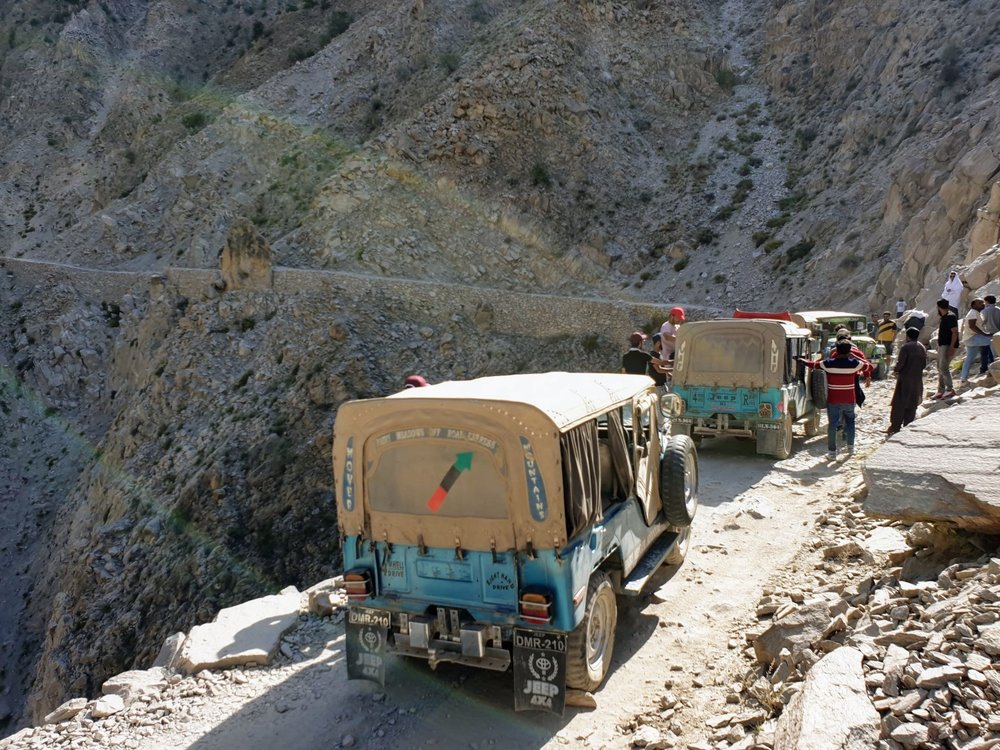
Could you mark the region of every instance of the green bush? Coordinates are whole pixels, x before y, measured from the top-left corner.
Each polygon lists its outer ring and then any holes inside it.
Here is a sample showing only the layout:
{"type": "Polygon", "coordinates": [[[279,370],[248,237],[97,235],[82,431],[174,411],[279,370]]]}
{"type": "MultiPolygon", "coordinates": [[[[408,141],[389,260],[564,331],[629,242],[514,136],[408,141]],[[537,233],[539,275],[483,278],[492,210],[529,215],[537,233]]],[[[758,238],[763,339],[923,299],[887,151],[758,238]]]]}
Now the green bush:
{"type": "Polygon", "coordinates": [[[686,256],[674,262],[673,268],[675,272],[681,272],[688,264],[689,260],[686,256]]]}
{"type": "Polygon", "coordinates": [[[770,228],[781,228],[789,222],[790,218],[789,214],[782,214],[782,215],[771,218],[766,221],[766,226],[770,228]]]}
{"type": "Polygon", "coordinates": [[[721,274],[717,274],[713,277],[713,281],[718,284],[724,284],[727,280],[727,275],[721,274]]]}
{"type": "Polygon", "coordinates": [[[721,68],[716,75],[716,80],[721,89],[731,94],[738,81],[736,74],[731,69],[725,68],[721,68]]]}
{"type": "Polygon", "coordinates": [[[797,190],[789,195],[776,201],[777,206],[784,212],[793,210],[797,210],[805,206],[808,201],[808,195],[805,190],[797,190]]]}
{"type": "Polygon", "coordinates": [[[765,242],[771,238],[771,233],[764,231],[757,231],[752,234],[752,238],[755,247],[759,247],[765,242]]]}
{"type": "Polygon", "coordinates": [[[738,181],[732,201],[735,204],[740,204],[745,201],[753,187],[753,183],[751,179],[746,178],[738,181]]]}
{"type": "Polygon", "coordinates": [[[796,130],[795,135],[796,140],[801,150],[806,150],[818,136],[816,129],[810,127],[808,128],[801,128],[796,130]]]}
{"type": "Polygon", "coordinates": [[[695,235],[695,238],[698,244],[708,244],[715,240],[718,234],[708,227],[703,227],[698,229],[695,235]]]}
{"type": "Polygon", "coordinates": [[[335,11],[331,16],[328,22],[326,30],[321,39],[323,47],[334,38],[342,34],[347,30],[354,20],[353,15],[344,11],[335,11]]]}
{"type": "Polygon", "coordinates": [[[581,343],[582,349],[587,353],[592,353],[597,350],[599,342],[599,338],[597,334],[588,334],[582,337],[581,343]]]}
{"type": "Polygon", "coordinates": [[[946,85],[950,85],[956,82],[959,78],[961,74],[960,55],[960,49],[956,46],[952,44],[944,48],[940,56],[941,68],[941,79],[946,85]]]}
{"type": "Polygon", "coordinates": [[[445,70],[449,74],[450,74],[456,71],[460,65],[461,59],[459,55],[455,53],[445,53],[439,56],[439,63],[445,70]]]}
{"type": "Polygon", "coordinates": [[[287,61],[292,64],[307,59],[315,54],[315,50],[297,45],[288,50],[287,57],[287,61]]]}
{"type": "Polygon", "coordinates": [[[771,239],[763,244],[763,249],[765,253],[770,253],[781,246],[783,243],[783,241],[776,239],[771,239]]]}
{"type": "Polygon", "coordinates": [[[546,188],[551,186],[551,179],[545,166],[542,162],[536,162],[532,168],[530,177],[532,185],[546,188]]]}
{"type": "Polygon", "coordinates": [[[209,118],[207,114],[201,111],[197,111],[188,114],[182,117],[181,121],[184,127],[193,132],[201,129],[207,125],[209,121],[209,118]]]}
{"type": "Polygon", "coordinates": [[[807,240],[802,240],[786,250],[786,256],[790,263],[805,257],[811,252],[815,244],[813,241],[807,240]]]}

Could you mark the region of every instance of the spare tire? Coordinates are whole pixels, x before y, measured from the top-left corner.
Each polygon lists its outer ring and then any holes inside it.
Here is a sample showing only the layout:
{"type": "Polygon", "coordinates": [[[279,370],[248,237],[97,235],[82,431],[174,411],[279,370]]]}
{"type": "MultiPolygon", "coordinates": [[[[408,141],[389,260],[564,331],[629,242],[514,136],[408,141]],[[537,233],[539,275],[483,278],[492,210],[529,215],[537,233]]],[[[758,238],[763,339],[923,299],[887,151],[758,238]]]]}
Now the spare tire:
{"type": "Polygon", "coordinates": [[[660,464],[660,497],[666,519],[675,526],[683,528],[690,526],[698,506],[698,464],[694,441],[688,435],[673,435],[667,442],[660,464]]]}
{"type": "Polygon", "coordinates": [[[825,371],[818,368],[813,368],[810,374],[809,388],[811,397],[814,404],[817,409],[825,408],[827,405],[827,375],[825,371]]]}

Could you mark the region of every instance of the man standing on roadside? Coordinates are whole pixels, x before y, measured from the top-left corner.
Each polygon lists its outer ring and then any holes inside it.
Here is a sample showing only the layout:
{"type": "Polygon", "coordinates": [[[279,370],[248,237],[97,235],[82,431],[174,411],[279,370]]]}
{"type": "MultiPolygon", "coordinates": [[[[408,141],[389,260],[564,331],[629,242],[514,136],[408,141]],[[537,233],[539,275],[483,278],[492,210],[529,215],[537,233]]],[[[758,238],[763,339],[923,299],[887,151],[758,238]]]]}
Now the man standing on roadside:
{"type": "Polygon", "coordinates": [[[886,432],[890,435],[894,434],[914,420],[923,392],[923,372],[927,363],[927,353],[925,347],[918,340],[919,330],[915,328],[906,328],[906,342],[901,346],[894,369],[897,377],[890,408],[890,424],[886,432]]]}
{"type": "Polygon", "coordinates": [[[853,454],[856,431],[855,426],[855,383],[858,376],[871,377],[872,365],[866,361],[856,359],[851,354],[852,345],[849,341],[844,340],[837,342],[835,352],[832,357],[822,361],[813,361],[800,357],[796,359],[807,367],[823,369],[827,375],[828,454],[831,461],[837,459],[836,437],[840,422],[844,421],[844,434],[848,458],[853,454]]]}
{"type": "Polygon", "coordinates": [[[932,396],[930,400],[938,400],[950,398],[955,395],[950,365],[959,344],[958,316],[952,312],[949,300],[943,298],[938,300],[936,304],[940,319],[938,335],[938,391],[932,396]]]}
{"type": "Polygon", "coordinates": [[[981,298],[976,298],[970,301],[970,309],[964,320],[965,324],[965,336],[966,354],[960,374],[960,385],[965,386],[969,385],[968,379],[972,362],[976,357],[980,356],[980,374],[985,373],[987,365],[982,355],[982,349],[989,346],[992,337],[986,333],[982,327],[981,313],[985,308],[985,300],[981,298]]]}
{"type": "Polygon", "coordinates": [[[630,347],[622,357],[622,371],[628,374],[636,374],[641,375],[646,374],[651,358],[650,353],[645,351],[642,347],[646,335],[638,330],[630,335],[630,347]]]}
{"type": "Polygon", "coordinates": [[[906,304],[903,298],[899,298],[896,303],[896,317],[898,318],[902,316],[906,310],[906,304]]]}
{"type": "Polygon", "coordinates": [[[662,325],[660,330],[661,342],[661,357],[664,362],[673,360],[677,329],[686,319],[684,308],[679,306],[675,306],[670,311],[667,319],[662,325]]]}
{"type": "Polygon", "coordinates": [[[950,309],[957,315],[959,311],[959,304],[963,290],[969,286],[954,269],[949,274],[942,292],[942,298],[947,301],[950,309]]]}
{"type": "MultiPolygon", "coordinates": [[[[985,306],[981,314],[983,332],[990,336],[992,341],[992,336],[1000,331],[1000,308],[996,307],[996,295],[986,295],[984,298],[985,306]]],[[[991,343],[983,347],[981,354],[982,358],[982,363],[981,372],[985,372],[996,358],[991,343]]]]}

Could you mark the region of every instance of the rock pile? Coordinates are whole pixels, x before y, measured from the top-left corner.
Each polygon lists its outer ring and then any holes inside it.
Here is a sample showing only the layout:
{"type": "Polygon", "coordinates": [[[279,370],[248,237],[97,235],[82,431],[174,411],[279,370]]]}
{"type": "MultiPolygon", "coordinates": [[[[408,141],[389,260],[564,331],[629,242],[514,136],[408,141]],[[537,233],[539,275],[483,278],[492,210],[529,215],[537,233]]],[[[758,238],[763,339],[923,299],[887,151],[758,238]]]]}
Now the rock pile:
{"type": "MultiPolygon", "coordinates": [[[[300,644],[304,642],[323,642],[331,614],[335,623],[343,618],[340,610],[346,602],[340,578],[324,581],[301,594],[291,586],[277,595],[264,597],[220,612],[214,623],[197,626],[188,633],[169,637],[160,656],[170,653],[169,666],[154,666],[146,670],[132,670],[115,676],[102,683],[102,696],[92,700],[80,697],[68,700],[45,716],[41,726],[24,729],[0,742],[0,750],[49,750],[54,747],[79,749],[117,747],[132,749],[147,746],[154,733],[179,729],[196,707],[224,692],[230,692],[254,680],[276,657],[295,662],[305,659],[300,644]]],[[[273,707],[279,714],[289,709],[280,701],[273,707]]]]}
{"type": "Polygon", "coordinates": [[[1000,651],[1000,559],[996,551],[980,554],[992,542],[978,537],[979,557],[956,534],[918,523],[903,534],[896,526],[877,526],[856,504],[865,489],[854,485],[855,503],[846,498],[842,511],[824,516],[812,547],[823,556],[815,562],[814,586],[766,594],[757,611],[764,629],[747,635],[758,668],[732,698],[746,709],[710,720],[705,747],[721,749],[872,748],[887,750],[942,747],[981,750],[1000,745],[1000,672],[995,668],[1000,651]],[[747,735],[742,729],[753,708],[772,714],[747,735]]]}

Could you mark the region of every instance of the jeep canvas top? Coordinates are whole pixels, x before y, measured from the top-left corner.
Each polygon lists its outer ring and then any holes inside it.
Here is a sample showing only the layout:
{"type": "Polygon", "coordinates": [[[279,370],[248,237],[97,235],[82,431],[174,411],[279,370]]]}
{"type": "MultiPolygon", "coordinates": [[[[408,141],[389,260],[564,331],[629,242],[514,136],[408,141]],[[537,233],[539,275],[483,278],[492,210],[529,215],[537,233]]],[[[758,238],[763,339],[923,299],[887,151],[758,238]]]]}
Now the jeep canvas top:
{"type": "Polygon", "coordinates": [[[792,424],[802,421],[807,435],[817,434],[820,417],[813,400],[807,379],[819,381],[823,376],[813,377],[794,358],[812,354],[811,332],[790,320],[746,318],[686,323],[679,328],[676,344],[671,401],[671,431],[676,435],[690,435],[694,438],[733,436],[756,438],[757,452],[787,459],[793,449],[792,424]]]}
{"type": "Polygon", "coordinates": [[[614,593],[637,593],[663,560],[677,565],[683,557],[696,504],[697,464],[692,441],[661,436],[659,404],[652,381],[643,375],[544,373],[481,378],[410,389],[388,397],[344,403],[337,411],[333,459],[348,598],[348,675],[384,681],[384,650],[427,660],[432,667],[446,661],[502,671],[514,666],[516,707],[562,711],[566,686],[593,690],[603,679],[609,665],[617,617],[614,593]]]}

